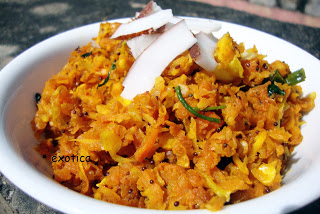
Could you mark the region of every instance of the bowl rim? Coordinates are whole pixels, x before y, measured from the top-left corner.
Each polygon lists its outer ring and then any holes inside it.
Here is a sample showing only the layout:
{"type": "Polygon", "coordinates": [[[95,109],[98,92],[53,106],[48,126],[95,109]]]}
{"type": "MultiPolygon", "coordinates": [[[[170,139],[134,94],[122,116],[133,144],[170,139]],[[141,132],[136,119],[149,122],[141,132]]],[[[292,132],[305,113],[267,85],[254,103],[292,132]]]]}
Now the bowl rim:
{"type": "MultiPolygon", "coordinates": [[[[17,153],[11,145],[5,130],[6,107],[7,103],[11,96],[8,92],[9,86],[14,80],[23,70],[15,69],[21,62],[28,58],[31,51],[37,51],[53,41],[58,42],[62,36],[70,35],[88,29],[94,28],[98,31],[100,23],[107,22],[103,21],[78,27],[56,35],[36,44],[23,52],[15,58],[2,69],[0,73],[0,108],[1,112],[0,135],[1,144],[0,145],[0,170],[13,184],[26,193],[37,200],[59,211],[70,213],[78,213],[97,212],[103,210],[112,209],[112,211],[120,213],[162,213],[163,211],[157,210],[151,210],[129,207],[101,201],[82,195],[63,186],[55,182],[42,174],[30,165],[21,157],[17,155],[17,153]],[[46,188],[46,191],[41,191],[41,188],[46,188]],[[84,200],[87,203],[78,203],[84,200]],[[49,189],[49,193],[45,192],[49,189]],[[69,203],[62,203],[65,201],[69,203]]],[[[216,213],[228,212],[247,213],[255,212],[258,206],[262,205],[269,208],[260,211],[263,213],[279,213],[292,211],[305,205],[317,199],[320,195],[320,185],[316,185],[312,186],[312,191],[302,197],[298,194],[294,193],[293,191],[301,193],[305,191],[306,186],[316,182],[320,174],[320,168],[313,164],[308,171],[297,180],[290,183],[269,194],[247,201],[232,205],[225,206],[223,210],[216,213]],[[293,204],[297,204],[297,207],[289,207],[285,205],[288,200],[293,204]]],[[[298,50],[303,51],[310,60],[312,60],[320,65],[320,61],[310,54],[293,44],[274,36],[258,30],[240,25],[222,21],[214,20],[223,25],[232,26],[236,26],[265,35],[271,38],[282,41],[298,50]]],[[[106,20],[110,22],[125,22],[131,19],[129,18],[106,20]]],[[[204,213],[210,211],[202,210],[188,210],[187,213],[204,213]]],[[[165,211],[167,213],[181,213],[181,211],[165,211]]],[[[206,18],[184,17],[182,18],[202,19],[206,18]]],[[[314,161],[320,163],[318,159],[314,161]]]]}

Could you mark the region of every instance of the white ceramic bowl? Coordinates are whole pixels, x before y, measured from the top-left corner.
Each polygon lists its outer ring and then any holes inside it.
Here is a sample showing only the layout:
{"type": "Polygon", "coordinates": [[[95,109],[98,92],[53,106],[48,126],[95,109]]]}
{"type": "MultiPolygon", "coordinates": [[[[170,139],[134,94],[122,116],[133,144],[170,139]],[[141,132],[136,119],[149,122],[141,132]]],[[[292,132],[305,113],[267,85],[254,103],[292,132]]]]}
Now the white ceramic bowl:
{"type": "MultiPolygon", "coordinates": [[[[54,74],[60,71],[67,61],[70,53],[76,48],[86,44],[98,35],[99,23],[97,23],[68,31],[46,40],[25,51],[9,63],[0,73],[0,110],[1,114],[0,131],[0,170],[7,178],[22,190],[31,196],[55,209],[68,213],[101,213],[105,212],[130,214],[139,213],[182,213],[178,211],[162,211],[133,208],[96,200],[68,189],[52,180],[52,171],[50,165],[34,150],[34,146],[38,143],[33,134],[30,123],[36,110],[34,96],[35,92],[42,92],[45,82],[54,74]]],[[[302,128],[304,140],[295,150],[289,171],[283,181],[283,186],[279,189],[259,198],[233,205],[226,206],[220,213],[286,213],[301,207],[320,197],[320,187],[318,183],[320,178],[320,141],[318,136],[320,116],[319,99],[316,99],[316,108],[303,118],[308,122],[302,128]]],[[[247,48],[256,45],[260,53],[268,55],[268,61],[279,59],[285,61],[290,65],[291,71],[302,67],[306,70],[307,79],[302,85],[306,94],[315,91],[320,95],[320,71],[320,61],[301,49],[283,40],[256,30],[241,26],[220,21],[222,28],[215,36],[220,37],[225,33],[229,31],[232,37],[238,42],[244,42],[247,48]]],[[[187,213],[212,213],[206,210],[194,210],[187,213]]],[[[121,19],[122,23],[130,19],[121,19]]]]}

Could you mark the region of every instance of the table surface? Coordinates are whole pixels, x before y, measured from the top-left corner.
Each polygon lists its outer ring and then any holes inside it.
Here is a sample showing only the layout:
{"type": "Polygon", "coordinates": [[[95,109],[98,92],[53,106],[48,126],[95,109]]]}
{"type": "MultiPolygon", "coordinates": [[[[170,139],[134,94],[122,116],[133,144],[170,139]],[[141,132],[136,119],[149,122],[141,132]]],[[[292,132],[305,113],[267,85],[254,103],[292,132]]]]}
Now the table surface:
{"type": "MultiPolygon", "coordinates": [[[[54,1],[50,0],[0,0],[0,68],[23,51],[41,41],[54,35],[73,28],[100,21],[124,17],[130,17],[142,8],[149,0],[70,0],[64,1],[58,0],[54,1]]],[[[199,17],[215,19],[239,24],[257,29],[269,33],[286,40],[296,45],[320,59],[320,29],[306,26],[281,22],[269,19],[223,7],[216,7],[202,3],[183,0],[158,0],[158,4],[163,8],[171,8],[175,15],[199,17]]],[[[38,202],[24,193],[16,187],[0,173],[1,184],[0,182],[0,213],[60,213],[49,207],[38,202]]],[[[293,213],[320,213],[320,198],[314,202],[301,209],[293,213]]]]}

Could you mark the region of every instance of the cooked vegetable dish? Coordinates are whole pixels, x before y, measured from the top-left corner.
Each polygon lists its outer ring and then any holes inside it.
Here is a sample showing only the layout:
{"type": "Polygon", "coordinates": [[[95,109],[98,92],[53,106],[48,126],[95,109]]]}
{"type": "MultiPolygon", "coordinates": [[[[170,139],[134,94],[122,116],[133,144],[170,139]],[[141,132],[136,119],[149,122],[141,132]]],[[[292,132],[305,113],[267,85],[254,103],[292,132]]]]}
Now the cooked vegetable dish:
{"type": "Polygon", "coordinates": [[[302,142],[300,127],[304,123],[301,116],[314,108],[315,92],[303,97],[302,88],[297,84],[305,80],[306,76],[304,69],[292,72],[285,62],[280,61],[268,62],[255,46],[246,50],[244,44],[236,42],[228,32],[217,40],[211,32],[219,30],[219,24],[206,20],[181,19],[173,16],[171,10],[163,10],[152,0],[130,23],[102,23],[97,37],[94,42],[75,49],[63,69],[46,82],[43,92],[35,94],[37,111],[32,123],[35,134],[40,142],[36,149],[52,164],[54,180],[75,191],[107,202],[149,209],[207,209],[214,211],[222,209],[224,205],[244,201],[261,196],[279,188],[291,154],[296,146],[302,142]]]}

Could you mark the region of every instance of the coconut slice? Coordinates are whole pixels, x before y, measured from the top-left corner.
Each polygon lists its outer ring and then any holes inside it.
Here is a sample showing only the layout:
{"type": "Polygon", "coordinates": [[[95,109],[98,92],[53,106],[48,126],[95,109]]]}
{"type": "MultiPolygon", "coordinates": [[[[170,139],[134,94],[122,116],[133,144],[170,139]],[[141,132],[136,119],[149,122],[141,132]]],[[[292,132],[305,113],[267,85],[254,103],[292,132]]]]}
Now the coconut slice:
{"type": "Polygon", "coordinates": [[[131,100],[137,95],[143,93],[152,89],[155,83],[155,79],[160,76],[163,71],[169,64],[172,60],[180,54],[194,45],[197,41],[186,25],[185,21],[181,21],[175,25],[165,32],[160,36],[139,56],[130,69],[127,76],[123,82],[124,89],[121,95],[124,98],[131,100]]]}
{"type": "Polygon", "coordinates": [[[114,34],[110,37],[113,39],[114,38],[118,38],[118,37],[137,33],[145,31],[151,29],[155,30],[166,24],[173,16],[171,8],[166,10],[162,10],[160,11],[145,17],[137,19],[129,23],[127,23],[121,24],[114,34]]]}
{"type": "Polygon", "coordinates": [[[153,14],[162,10],[162,8],[156,4],[153,0],[151,0],[143,9],[141,12],[136,14],[136,19],[142,18],[150,15],[153,14]]]}
{"type": "Polygon", "coordinates": [[[211,34],[206,34],[202,32],[199,33],[194,36],[198,39],[198,43],[191,48],[190,53],[191,56],[199,66],[210,72],[214,71],[217,65],[217,63],[214,58],[213,53],[216,47],[217,41],[217,39],[210,33],[211,34]]]}
{"type": "MultiPolygon", "coordinates": [[[[184,18],[190,30],[194,32],[203,32],[208,34],[210,33],[219,31],[221,29],[221,25],[212,20],[202,19],[192,19],[184,18]]],[[[169,22],[175,24],[182,20],[182,18],[174,17],[173,16],[169,22]]]]}
{"type": "Polygon", "coordinates": [[[134,58],[137,59],[137,58],[150,44],[160,36],[160,34],[142,34],[141,36],[135,37],[127,41],[127,45],[128,45],[134,58]]]}

